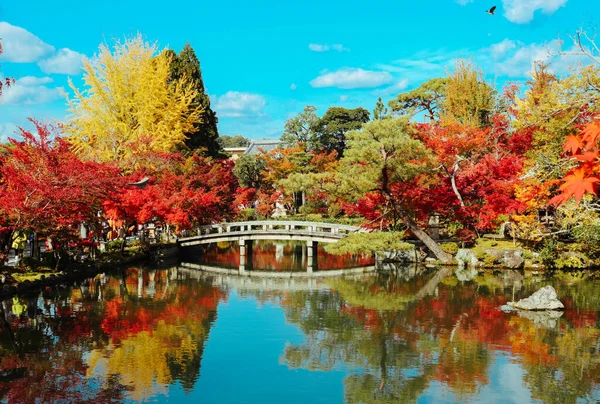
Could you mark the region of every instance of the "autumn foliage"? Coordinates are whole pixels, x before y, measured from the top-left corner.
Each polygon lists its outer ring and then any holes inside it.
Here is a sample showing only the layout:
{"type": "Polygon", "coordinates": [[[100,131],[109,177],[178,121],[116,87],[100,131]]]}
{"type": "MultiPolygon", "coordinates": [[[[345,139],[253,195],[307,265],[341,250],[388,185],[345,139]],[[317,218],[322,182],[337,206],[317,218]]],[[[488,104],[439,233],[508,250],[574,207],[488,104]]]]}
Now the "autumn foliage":
{"type": "Polygon", "coordinates": [[[32,120],[36,132],[21,129],[22,140],[10,139],[0,158],[0,210],[2,225],[7,229],[24,229],[65,241],[78,239],[80,223],[85,223],[92,229],[99,229],[103,221],[110,219],[122,220],[128,227],[133,224],[142,224],[157,220],[172,227],[175,232],[190,228],[195,225],[221,221],[225,218],[234,218],[239,206],[245,203],[253,195],[252,191],[240,188],[232,172],[233,164],[228,161],[218,161],[194,155],[186,159],[176,153],[155,155],[152,164],[129,175],[114,164],[82,160],[73,150],[68,138],[63,138],[57,130],[48,125],[32,120]],[[149,178],[148,182],[140,186],[132,185],[145,176],[149,178]]]}
{"type": "Polygon", "coordinates": [[[84,221],[93,221],[102,202],[108,195],[109,190],[114,189],[120,182],[118,170],[108,165],[82,161],[71,150],[68,143],[54,132],[51,127],[32,120],[37,130],[36,134],[21,128],[22,141],[10,139],[9,144],[3,147],[3,152],[0,158],[0,174],[2,181],[0,188],[0,209],[6,224],[14,227],[32,229],[45,234],[54,235],[78,225],[84,221]]]}
{"type": "Polygon", "coordinates": [[[564,147],[565,154],[573,159],[575,166],[566,174],[560,187],[560,193],[549,201],[551,203],[561,204],[574,197],[576,201],[580,201],[585,194],[597,195],[597,187],[596,183],[600,182],[600,159],[598,141],[600,138],[600,120],[597,119],[586,124],[578,134],[569,136],[565,142],[564,147]]]}

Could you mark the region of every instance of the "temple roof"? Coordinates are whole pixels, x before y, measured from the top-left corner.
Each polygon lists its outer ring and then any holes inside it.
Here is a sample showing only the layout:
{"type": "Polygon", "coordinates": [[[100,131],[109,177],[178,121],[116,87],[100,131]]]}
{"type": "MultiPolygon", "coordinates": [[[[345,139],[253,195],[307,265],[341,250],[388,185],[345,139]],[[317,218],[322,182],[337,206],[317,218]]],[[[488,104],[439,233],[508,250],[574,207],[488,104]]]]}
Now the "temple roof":
{"type": "Polygon", "coordinates": [[[281,146],[281,141],[278,139],[262,139],[260,140],[252,140],[250,144],[246,149],[245,154],[255,155],[260,153],[261,149],[266,153],[267,153],[281,146]]]}

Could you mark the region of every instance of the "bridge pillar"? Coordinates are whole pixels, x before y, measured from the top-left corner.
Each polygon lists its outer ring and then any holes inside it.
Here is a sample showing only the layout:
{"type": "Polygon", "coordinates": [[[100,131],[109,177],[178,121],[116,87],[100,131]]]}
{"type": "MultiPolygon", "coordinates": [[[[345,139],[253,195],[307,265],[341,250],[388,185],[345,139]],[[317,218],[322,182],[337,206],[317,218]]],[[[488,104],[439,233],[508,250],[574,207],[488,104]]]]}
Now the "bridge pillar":
{"type": "Polygon", "coordinates": [[[316,266],[317,261],[316,257],[313,257],[311,256],[307,258],[307,271],[308,273],[312,273],[316,271],[317,269],[317,264],[316,266]]]}
{"type": "Polygon", "coordinates": [[[317,258],[318,254],[317,253],[318,243],[315,241],[307,241],[307,273],[311,273],[317,270],[317,258]]]}
{"type": "Polygon", "coordinates": [[[239,269],[240,273],[245,272],[247,264],[251,264],[252,256],[252,240],[242,238],[239,240],[240,256],[240,265],[239,269]]]}
{"type": "Polygon", "coordinates": [[[308,257],[312,257],[317,255],[318,242],[314,241],[307,241],[307,255],[308,257]]]}

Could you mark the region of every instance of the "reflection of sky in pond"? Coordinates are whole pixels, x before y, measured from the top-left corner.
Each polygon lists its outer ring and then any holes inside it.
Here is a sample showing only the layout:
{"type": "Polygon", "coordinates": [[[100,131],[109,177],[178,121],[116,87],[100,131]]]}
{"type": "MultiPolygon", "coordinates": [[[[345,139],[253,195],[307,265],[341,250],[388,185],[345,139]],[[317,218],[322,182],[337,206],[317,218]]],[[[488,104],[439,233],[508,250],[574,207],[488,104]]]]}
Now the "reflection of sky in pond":
{"type": "Polygon", "coordinates": [[[287,343],[301,343],[303,339],[302,333],[295,327],[287,323],[283,312],[278,306],[270,303],[261,304],[252,298],[241,298],[235,292],[230,295],[228,302],[219,306],[219,316],[212,328],[202,363],[202,375],[193,393],[185,398],[196,402],[219,403],[330,403],[343,401],[343,379],[346,372],[311,372],[307,370],[290,370],[284,365],[280,364],[280,357],[287,343]]]}

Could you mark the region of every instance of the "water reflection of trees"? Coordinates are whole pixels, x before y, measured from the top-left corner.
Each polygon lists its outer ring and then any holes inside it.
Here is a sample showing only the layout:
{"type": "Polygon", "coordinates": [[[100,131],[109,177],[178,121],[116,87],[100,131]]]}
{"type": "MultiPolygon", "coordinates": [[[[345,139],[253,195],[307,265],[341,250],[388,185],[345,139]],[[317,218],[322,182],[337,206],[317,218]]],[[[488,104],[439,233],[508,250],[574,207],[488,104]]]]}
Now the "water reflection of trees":
{"type": "MultiPolygon", "coordinates": [[[[251,256],[251,263],[247,265],[249,269],[278,271],[305,271],[307,267],[307,250],[306,243],[301,241],[254,241],[251,256]]],[[[187,259],[208,265],[233,269],[237,269],[240,263],[238,242],[219,242],[192,249],[187,259]]],[[[339,269],[372,265],[374,261],[369,255],[354,256],[350,255],[335,255],[326,253],[320,245],[317,254],[319,270],[339,269]]]]}
{"type": "MultiPolygon", "coordinates": [[[[459,401],[478,392],[480,387],[489,383],[490,367],[498,352],[509,353],[524,369],[523,383],[531,390],[532,397],[547,402],[575,402],[579,398],[590,399],[597,396],[600,371],[598,353],[600,331],[595,316],[585,309],[569,307],[555,328],[543,328],[527,318],[503,313],[496,309],[512,297],[515,283],[506,276],[480,275],[470,282],[457,282],[453,275],[438,280],[432,293],[420,293],[437,275],[429,274],[406,281],[393,275],[367,278],[334,280],[331,284],[336,294],[309,292],[289,294],[281,300],[287,319],[301,329],[305,337],[303,344],[287,346],[280,360],[289,367],[316,370],[329,370],[345,367],[353,373],[344,380],[347,403],[392,402],[414,400],[437,381],[450,390],[459,401]]],[[[568,302],[573,291],[572,284],[561,288],[568,302]]],[[[517,295],[530,294],[532,289],[517,290],[517,295]]]]}
{"type": "Polygon", "coordinates": [[[101,276],[85,281],[76,288],[44,293],[28,299],[15,299],[3,302],[0,316],[0,391],[4,399],[11,402],[89,401],[93,402],[118,401],[126,397],[142,400],[147,399],[165,390],[168,384],[179,382],[186,391],[191,390],[199,376],[202,353],[210,325],[215,319],[217,302],[225,297],[219,289],[191,280],[177,279],[176,271],[149,271],[134,269],[115,277],[101,276]]]}
{"type": "MultiPolygon", "coordinates": [[[[283,291],[275,286],[268,290],[238,290],[241,296],[253,296],[262,301],[276,301],[284,310],[287,321],[298,327],[304,335],[303,343],[287,345],[280,361],[289,367],[316,370],[349,370],[344,382],[346,401],[350,403],[391,402],[411,401],[438,388],[451,392],[456,400],[466,400],[492,381],[493,363],[499,355],[508,356],[522,368],[522,381],[537,401],[565,403],[597,399],[600,380],[600,334],[597,311],[600,282],[553,282],[567,309],[553,324],[501,312],[496,309],[508,300],[528,295],[547,281],[533,283],[516,273],[478,274],[466,282],[444,272],[425,272],[419,268],[401,268],[377,277],[344,278],[327,281],[335,293],[323,289],[322,280],[297,291],[300,279],[283,291]]],[[[198,379],[204,346],[219,301],[227,297],[222,289],[173,271],[150,271],[134,269],[115,277],[97,277],[82,283],[76,288],[43,293],[26,299],[11,299],[0,304],[0,395],[5,402],[88,401],[92,402],[119,401],[129,398],[147,400],[164,391],[169,384],[178,383],[189,392],[198,379]]]]}

